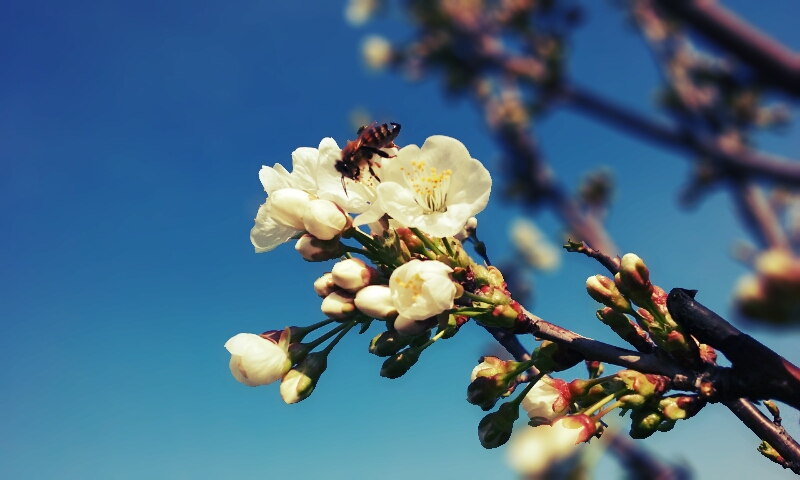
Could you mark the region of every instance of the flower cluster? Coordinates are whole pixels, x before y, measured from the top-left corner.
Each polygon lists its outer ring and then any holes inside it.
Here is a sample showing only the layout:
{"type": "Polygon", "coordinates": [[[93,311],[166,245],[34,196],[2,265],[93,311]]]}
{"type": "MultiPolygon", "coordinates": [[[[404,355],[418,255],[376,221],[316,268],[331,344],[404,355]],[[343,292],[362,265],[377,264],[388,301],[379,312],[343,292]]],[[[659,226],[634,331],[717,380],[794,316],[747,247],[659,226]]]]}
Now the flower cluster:
{"type": "MultiPolygon", "coordinates": [[[[313,262],[340,259],[314,283],[314,290],[322,299],[320,309],[327,319],[308,327],[288,327],[283,331],[272,331],[259,335],[243,333],[231,338],[225,345],[231,354],[230,370],[238,381],[250,386],[264,385],[281,380],[280,395],[289,404],[309,397],[325,369],[329,352],[354,326],[361,325],[362,334],[376,320],[385,323],[385,330],[372,339],[370,352],[387,358],[380,373],[392,379],[402,375],[416,362],[422,351],[440,339],[451,337],[470,316],[493,315],[494,302],[487,299],[478,307],[465,294],[464,283],[468,281],[471,296],[479,284],[488,285],[489,271],[468,257],[458,239],[475,232],[478,223],[474,216],[485,208],[491,191],[491,176],[479,161],[472,158],[463,143],[447,136],[432,136],[421,146],[389,147],[363,164],[355,165],[360,174],[342,176],[341,163],[347,161],[334,139],[324,138],[317,148],[299,148],[292,153],[292,172],[278,164],[260,169],[259,177],[268,198],[259,209],[250,237],[257,253],[268,252],[291,239],[296,239],[295,248],[305,260],[313,262]],[[333,327],[309,343],[302,343],[307,335],[329,325],[333,327]],[[332,338],[328,345],[318,352],[314,350],[332,338]]],[[[350,149],[358,150],[360,144],[351,144],[350,149]]]]}

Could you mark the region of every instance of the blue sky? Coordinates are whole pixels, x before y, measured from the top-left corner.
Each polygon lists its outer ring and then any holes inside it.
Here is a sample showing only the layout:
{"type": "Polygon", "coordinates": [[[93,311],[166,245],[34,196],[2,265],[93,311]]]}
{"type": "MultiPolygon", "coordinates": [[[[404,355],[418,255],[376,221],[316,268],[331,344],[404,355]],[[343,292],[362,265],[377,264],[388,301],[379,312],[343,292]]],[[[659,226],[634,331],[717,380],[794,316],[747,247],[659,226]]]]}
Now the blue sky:
{"type": "MultiPolygon", "coordinates": [[[[291,476],[298,478],[512,478],[500,451],[484,451],[475,434],[482,412],[463,401],[470,370],[489,346],[487,334],[473,325],[429,350],[410,373],[394,382],[377,376],[382,360],[367,353],[370,335],[348,337],[335,349],[316,393],[303,403],[286,407],[274,386],[251,389],[238,384],[230,375],[224,343],[232,335],[321,320],[311,282],[329,266],[304,263],[287,245],[269,254],[254,255],[247,235],[264,194],[256,175],[262,164],[289,163],[292,149],[317,145],[322,137],[353,138],[347,115],[357,105],[404,125],[399,143],[421,143],[428,135],[447,134],[464,142],[472,154],[497,173],[497,149],[485,135],[481,118],[467,101],[444,99],[435,78],[413,85],[395,75],[372,75],[362,67],[357,49],[364,34],[377,32],[399,41],[412,33],[396,8],[388,18],[355,30],[343,22],[343,2],[72,2],[12,1],[0,5],[0,221],[5,226],[0,242],[0,469],[7,478],[199,478],[291,476]]],[[[692,212],[679,211],[674,200],[690,164],[684,159],[564,110],[549,117],[538,127],[545,153],[564,182],[573,186],[584,170],[612,165],[620,188],[608,226],[621,248],[644,257],[658,285],[699,288],[701,301],[721,313],[728,312],[730,287],[744,270],[728,254],[733,239],[745,237],[721,191],[692,212]]],[[[606,2],[591,2],[586,23],[574,37],[572,71],[577,80],[641,111],[649,111],[658,74],[640,40],[606,2]]],[[[790,478],[756,454],[757,439],[721,407],[709,406],[696,418],[643,443],[669,459],[687,459],[701,478],[745,478],[768,471],[772,478],[790,478]]],[[[584,278],[601,270],[583,257],[564,257],[560,272],[535,277],[535,313],[588,335],[613,342],[594,318],[595,303],[584,293],[584,278]]],[[[750,3],[743,0],[726,3],[798,51],[800,37],[793,22],[800,9],[790,1],[750,3]]],[[[481,235],[496,258],[508,250],[507,225],[522,210],[494,195],[480,219],[481,235]]],[[[798,363],[797,333],[748,328],[750,332],[798,363]]],[[[762,138],[771,150],[800,157],[800,134],[762,138]]],[[[534,216],[557,242],[559,224],[544,210],[534,216]]],[[[598,478],[616,478],[615,466],[606,461],[598,478]]],[[[796,425],[797,414],[786,412],[787,424],[796,425]]]]}

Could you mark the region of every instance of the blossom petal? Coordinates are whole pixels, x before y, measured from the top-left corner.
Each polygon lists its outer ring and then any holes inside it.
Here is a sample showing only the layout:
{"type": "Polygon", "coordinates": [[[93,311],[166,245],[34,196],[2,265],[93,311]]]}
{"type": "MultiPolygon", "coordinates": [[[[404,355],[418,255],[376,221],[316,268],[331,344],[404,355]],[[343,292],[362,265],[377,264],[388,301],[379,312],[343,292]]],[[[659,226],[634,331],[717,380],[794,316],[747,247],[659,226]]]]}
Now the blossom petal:
{"type": "Polygon", "coordinates": [[[255,226],[251,229],[250,236],[251,242],[255,248],[256,253],[262,253],[270,251],[289,240],[292,236],[296,234],[297,230],[279,224],[272,219],[270,213],[270,202],[268,201],[260,206],[255,222],[255,226]]]}
{"type": "Polygon", "coordinates": [[[284,188],[292,188],[294,182],[290,173],[281,165],[276,163],[273,167],[263,166],[259,172],[259,178],[265,191],[269,196],[275,191],[284,188]]]}
{"type": "Polygon", "coordinates": [[[319,152],[317,148],[302,147],[295,150],[292,154],[292,159],[293,169],[291,173],[294,182],[294,187],[309,192],[313,192],[317,190],[317,175],[319,160],[319,152]]]}

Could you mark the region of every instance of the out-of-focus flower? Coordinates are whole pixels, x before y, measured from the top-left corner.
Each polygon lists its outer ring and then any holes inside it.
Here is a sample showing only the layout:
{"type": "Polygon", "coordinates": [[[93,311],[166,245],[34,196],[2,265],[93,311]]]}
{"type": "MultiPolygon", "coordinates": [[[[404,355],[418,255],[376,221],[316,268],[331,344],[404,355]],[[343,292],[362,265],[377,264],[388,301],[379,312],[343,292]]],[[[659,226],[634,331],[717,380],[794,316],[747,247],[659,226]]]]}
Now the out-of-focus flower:
{"type": "Polygon", "coordinates": [[[489,172],[479,161],[472,158],[464,145],[457,140],[444,136],[432,136],[427,139],[421,148],[415,145],[409,145],[401,149],[391,161],[384,164],[381,177],[382,183],[377,187],[378,203],[353,221],[357,225],[371,223],[386,213],[406,227],[415,227],[435,237],[446,237],[458,234],[470,218],[483,210],[487,204],[491,190],[491,178],[489,172]]]}
{"type": "Polygon", "coordinates": [[[521,405],[531,419],[542,419],[549,423],[568,411],[571,400],[568,384],[564,380],[553,378],[546,375],[536,383],[522,400],[521,405]]]}
{"type": "Polygon", "coordinates": [[[256,334],[240,333],[228,340],[224,346],[231,353],[230,370],[236,380],[248,386],[256,386],[270,384],[281,378],[291,367],[291,362],[288,357],[288,350],[283,346],[279,345],[256,334]]]}
{"type": "Polygon", "coordinates": [[[350,292],[356,292],[370,284],[377,275],[377,271],[373,268],[367,265],[363,260],[356,258],[351,258],[339,262],[334,265],[331,272],[334,283],[341,288],[350,292]]]}
{"type": "Polygon", "coordinates": [[[391,44],[385,37],[378,35],[369,35],[362,41],[362,58],[367,67],[375,71],[380,71],[387,67],[391,61],[393,56],[393,48],[391,44]]]}
{"type": "Polygon", "coordinates": [[[572,417],[563,417],[551,425],[543,425],[532,428],[521,429],[511,437],[507,451],[507,460],[512,469],[531,478],[538,478],[537,476],[544,473],[553,463],[561,461],[577,452],[576,443],[584,429],[580,423],[569,422],[565,424],[565,420],[572,417]],[[578,428],[569,428],[577,425],[578,428]]]}
{"type": "Polygon", "coordinates": [[[738,312],[750,318],[776,323],[796,322],[800,321],[800,260],[787,251],[779,249],[772,249],[760,254],[755,261],[755,273],[746,275],[741,278],[734,290],[734,299],[738,312]]]}
{"type": "Polygon", "coordinates": [[[545,271],[549,271],[557,269],[560,263],[560,249],[556,248],[547,238],[543,232],[532,222],[523,218],[518,218],[512,224],[510,230],[510,234],[512,242],[517,252],[528,265],[532,268],[545,271]]]}
{"type": "Polygon", "coordinates": [[[345,18],[348,23],[353,26],[360,26],[367,22],[370,18],[381,6],[380,0],[349,0],[345,9],[345,18]]]}
{"type": "Polygon", "coordinates": [[[456,292],[456,287],[449,275],[454,270],[441,262],[414,259],[397,268],[391,275],[390,282],[391,296],[395,307],[401,316],[411,320],[423,320],[438,314],[452,307],[456,292]]]}
{"type": "Polygon", "coordinates": [[[355,298],[355,304],[357,309],[368,316],[384,320],[392,318],[397,315],[397,311],[392,300],[390,287],[383,285],[369,285],[359,290],[355,298]]]}
{"type": "Polygon", "coordinates": [[[335,291],[323,299],[321,306],[321,312],[330,318],[341,320],[349,318],[357,311],[354,302],[354,295],[346,292],[339,291],[335,291]]]}

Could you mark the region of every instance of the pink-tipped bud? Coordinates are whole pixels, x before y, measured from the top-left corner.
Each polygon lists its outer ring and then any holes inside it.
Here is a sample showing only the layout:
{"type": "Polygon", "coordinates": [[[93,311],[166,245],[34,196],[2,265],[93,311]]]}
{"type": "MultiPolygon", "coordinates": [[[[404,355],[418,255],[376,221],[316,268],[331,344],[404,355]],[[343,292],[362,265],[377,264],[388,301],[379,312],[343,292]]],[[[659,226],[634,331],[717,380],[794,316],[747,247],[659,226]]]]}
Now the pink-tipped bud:
{"type": "Polygon", "coordinates": [[[304,260],[311,262],[319,262],[328,260],[339,257],[342,253],[339,237],[331,240],[321,240],[309,234],[304,234],[296,243],[295,248],[304,260]]]}
{"type": "Polygon", "coordinates": [[[357,258],[351,258],[339,262],[335,264],[331,272],[334,283],[338,286],[350,292],[356,292],[370,284],[378,275],[375,269],[365,264],[365,262],[357,258]]]}
{"type": "Polygon", "coordinates": [[[338,289],[333,280],[332,274],[329,271],[324,274],[314,282],[314,288],[316,293],[322,298],[324,298],[332,293],[338,289]]]}
{"type": "Polygon", "coordinates": [[[353,316],[356,312],[356,308],[354,302],[354,295],[346,292],[337,291],[332,293],[323,299],[321,306],[321,310],[327,317],[339,320],[347,319],[353,316]]]}
{"type": "Polygon", "coordinates": [[[647,304],[653,292],[653,287],[649,277],[649,270],[641,258],[631,252],[622,257],[619,271],[615,277],[618,288],[635,302],[642,306],[647,304]]]}

